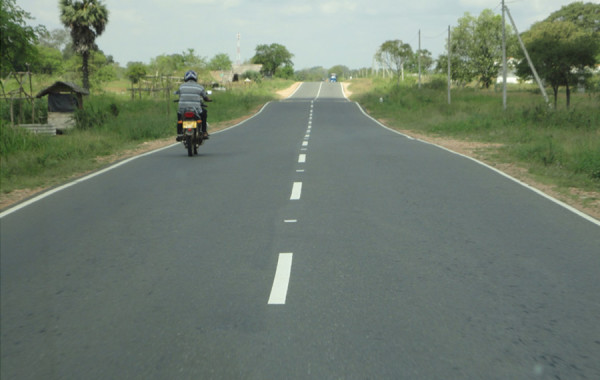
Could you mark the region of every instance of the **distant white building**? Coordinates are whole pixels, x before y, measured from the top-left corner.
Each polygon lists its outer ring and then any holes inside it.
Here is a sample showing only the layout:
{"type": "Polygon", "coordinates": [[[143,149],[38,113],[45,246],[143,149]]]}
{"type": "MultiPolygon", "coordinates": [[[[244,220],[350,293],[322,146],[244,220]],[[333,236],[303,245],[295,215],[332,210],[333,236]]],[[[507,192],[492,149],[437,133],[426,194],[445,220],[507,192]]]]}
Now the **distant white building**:
{"type": "MultiPolygon", "coordinates": [[[[515,67],[519,63],[516,59],[511,57],[507,59],[507,83],[510,84],[526,83],[530,84],[533,83],[533,80],[525,80],[527,81],[520,80],[516,73],[515,67]]],[[[503,64],[499,63],[500,67],[500,71],[496,81],[497,84],[503,84],[502,65],[503,64]]]]}
{"type": "MultiPolygon", "coordinates": [[[[519,79],[514,73],[514,72],[507,71],[507,83],[512,84],[517,84],[519,83],[519,79]]],[[[503,77],[501,72],[500,74],[497,78],[496,83],[498,84],[502,84],[503,82],[503,77]]],[[[532,83],[532,81],[526,81],[526,83],[532,83]]]]}
{"type": "Polygon", "coordinates": [[[251,71],[258,72],[262,69],[263,64],[240,64],[242,65],[233,64],[231,70],[227,71],[212,71],[211,74],[214,80],[219,83],[229,83],[233,82],[242,81],[242,75],[247,72],[251,71]]]}

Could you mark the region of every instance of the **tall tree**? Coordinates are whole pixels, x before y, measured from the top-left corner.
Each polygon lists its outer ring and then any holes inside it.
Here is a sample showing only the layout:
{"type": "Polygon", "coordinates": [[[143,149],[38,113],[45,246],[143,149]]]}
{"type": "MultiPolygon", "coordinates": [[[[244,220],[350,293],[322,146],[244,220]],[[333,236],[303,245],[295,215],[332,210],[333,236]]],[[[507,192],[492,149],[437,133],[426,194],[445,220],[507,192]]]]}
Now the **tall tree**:
{"type": "Polygon", "coordinates": [[[0,12],[0,44],[2,52],[0,56],[0,75],[3,77],[13,71],[23,71],[27,70],[27,64],[32,63],[37,54],[35,46],[39,36],[45,32],[45,28],[41,26],[33,27],[27,25],[25,20],[32,20],[31,15],[16,5],[14,0],[2,0],[2,8],[0,12]]]}
{"type": "MultiPolygon", "coordinates": [[[[558,91],[560,86],[566,86],[567,106],[570,107],[570,88],[576,82],[580,72],[586,67],[592,67],[596,62],[595,55],[600,47],[600,42],[590,33],[577,27],[574,23],[567,21],[545,21],[534,24],[529,31],[525,32],[522,37],[524,43],[540,77],[552,86],[554,93],[554,103],[556,108],[558,91]]],[[[524,58],[517,66],[517,76],[524,78],[532,78],[532,72],[524,58]]]]}
{"type": "MultiPolygon", "coordinates": [[[[134,99],[134,84],[139,84],[142,78],[143,78],[147,75],[146,67],[143,63],[139,62],[128,62],[127,67],[126,75],[132,83],[132,89],[131,87],[132,95],[132,99],[134,99]]],[[[140,91],[140,100],[141,98],[141,89],[140,91]]]]}
{"type": "Polygon", "coordinates": [[[545,21],[553,22],[554,21],[570,21],[576,25],[580,29],[588,33],[600,33],[600,4],[578,2],[574,2],[570,4],[562,7],[561,9],[552,13],[545,21]]]}
{"type": "Polygon", "coordinates": [[[177,72],[185,69],[185,60],[182,54],[177,54],[165,55],[163,54],[151,59],[150,66],[151,72],[155,72],[162,75],[173,75],[177,72]]]}
{"type": "Polygon", "coordinates": [[[90,53],[98,48],[95,42],[96,38],[104,32],[108,19],[108,10],[100,0],[84,0],[80,1],[66,0],[60,0],[60,5],[61,21],[70,31],[75,51],[82,56],[83,87],[89,90],[89,61],[90,53]]]}
{"type": "Polygon", "coordinates": [[[230,70],[232,67],[232,62],[228,55],[224,53],[221,53],[216,55],[210,60],[208,64],[208,68],[211,70],[216,71],[220,70],[221,71],[230,70]]]}
{"type": "Polygon", "coordinates": [[[294,55],[289,52],[285,46],[275,43],[268,45],[265,44],[257,46],[255,56],[250,60],[255,64],[262,64],[263,66],[261,72],[266,76],[273,76],[279,67],[284,65],[293,68],[293,64],[292,59],[294,55]]]}
{"type": "MultiPolygon", "coordinates": [[[[452,66],[452,79],[466,84],[475,78],[487,89],[492,84],[498,75],[502,56],[502,19],[500,15],[495,15],[490,9],[486,9],[476,18],[468,13],[458,20],[458,26],[452,28],[450,45],[452,66]]],[[[513,41],[513,33],[511,28],[507,25],[508,43],[513,41]]]]}
{"type": "Polygon", "coordinates": [[[51,75],[56,75],[61,74],[64,70],[64,65],[63,57],[61,53],[58,49],[50,47],[43,45],[37,45],[37,54],[36,58],[33,62],[32,69],[33,72],[51,75]]]}
{"type": "Polygon", "coordinates": [[[277,69],[274,75],[278,78],[287,79],[292,79],[294,76],[294,71],[293,66],[287,64],[282,67],[277,68],[277,69]]]}
{"type": "Polygon", "coordinates": [[[382,44],[375,55],[375,59],[381,64],[396,72],[397,82],[399,84],[401,78],[404,79],[404,67],[413,55],[413,51],[410,45],[399,40],[388,40],[382,44]]]}
{"type": "Polygon", "coordinates": [[[343,80],[341,79],[349,78],[351,74],[351,70],[348,67],[344,65],[339,64],[334,66],[329,69],[329,73],[336,73],[338,77],[338,80],[343,80]]]}
{"type": "Polygon", "coordinates": [[[42,34],[39,39],[39,43],[40,45],[56,49],[62,52],[66,48],[69,43],[69,30],[65,28],[61,28],[59,29],[55,29],[51,31],[48,31],[42,34]]]}
{"type": "MultiPolygon", "coordinates": [[[[551,22],[556,21],[569,21],[576,25],[578,29],[590,34],[595,40],[600,39],[600,3],[596,4],[592,3],[575,2],[568,5],[564,6],[559,10],[552,13],[545,21],[551,22]]],[[[600,43],[599,48],[596,54],[596,58],[597,62],[600,62],[600,43]]]]}
{"type": "Polygon", "coordinates": [[[187,70],[192,69],[197,71],[201,71],[206,69],[207,65],[206,58],[196,55],[195,51],[196,50],[192,48],[188,48],[187,51],[182,53],[183,61],[183,67],[187,70]]]}
{"type": "Polygon", "coordinates": [[[416,50],[413,55],[409,60],[405,68],[413,72],[418,72],[419,62],[419,55],[421,59],[421,69],[424,71],[428,71],[434,63],[433,57],[431,52],[425,48],[421,50],[416,50]]]}
{"type": "Polygon", "coordinates": [[[302,81],[321,81],[325,79],[328,75],[329,70],[326,69],[321,66],[317,66],[315,67],[303,69],[295,73],[297,80],[302,81]]]}

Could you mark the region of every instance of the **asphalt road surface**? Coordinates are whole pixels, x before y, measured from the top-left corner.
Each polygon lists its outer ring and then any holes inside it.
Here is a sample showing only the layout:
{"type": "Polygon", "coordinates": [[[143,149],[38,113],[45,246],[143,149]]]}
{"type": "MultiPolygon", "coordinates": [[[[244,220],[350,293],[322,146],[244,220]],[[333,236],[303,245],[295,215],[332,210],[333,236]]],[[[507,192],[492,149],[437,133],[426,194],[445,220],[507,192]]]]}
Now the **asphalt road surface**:
{"type": "Polygon", "coordinates": [[[288,100],[269,103],[258,115],[239,126],[214,135],[193,159],[178,145],[149,154],[74,184],[17,210],[10,210],[1,215],[1,379],[600,379],[600,225],[470,159],[390,131],[364,115],[358,105],[345,99],[340,84],[306,83],[288,100]]]}

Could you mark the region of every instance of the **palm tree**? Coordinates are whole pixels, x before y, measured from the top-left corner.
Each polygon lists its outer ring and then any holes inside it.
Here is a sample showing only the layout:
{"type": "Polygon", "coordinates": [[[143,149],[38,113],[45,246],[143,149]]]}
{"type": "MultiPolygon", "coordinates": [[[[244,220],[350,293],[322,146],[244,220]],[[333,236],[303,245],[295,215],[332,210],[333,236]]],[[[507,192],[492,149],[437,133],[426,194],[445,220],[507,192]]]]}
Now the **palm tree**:
{"type": "Polygon", "coordinates": [[[70,31],[75,51],[82,56],[83,87],[89,90],[89,72],[88,63],[91,52],[98,49],[94,39],[102,34],[108,21],[108,9],[98,0],[84,0],[80,1],[66,0],[60,0],[61,21],[70,31]]]}

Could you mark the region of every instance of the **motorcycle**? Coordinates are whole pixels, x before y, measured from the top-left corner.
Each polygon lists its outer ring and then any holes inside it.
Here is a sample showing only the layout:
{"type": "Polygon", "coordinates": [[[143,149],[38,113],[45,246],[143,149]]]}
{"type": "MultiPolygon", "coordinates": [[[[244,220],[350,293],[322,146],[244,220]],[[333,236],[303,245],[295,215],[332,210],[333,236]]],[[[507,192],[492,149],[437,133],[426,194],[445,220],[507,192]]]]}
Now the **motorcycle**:
{"type": "MultiPolygon", "coordinates": [[[[186,149],[190,157],[198,154],[198,147],[203,144],[204,140],[208,139],[202,131],[203,122],[207,122],[202,119],[202,115],[197,113],[194,109],[187,109],[182,113],[178,113],[177,132],[178,134],[177,141],[181,141],[186,149]]],[[[202,109],[206,111],[207,105],[202,103],[202,109]]],[[[178,98],[173,102],[179,103],[178,98]]],[[[210,95],[212,91],[206,92],[210,95]]],[[[206,112],[202,113],[206,116],[206,112]]]]}
{"type": "Polygon", "coordinates": [[[181,132],[181,140],[190,157],[198,154],[198,147],[204,143],[204,137],[202,131],[202,120],[196,112],[192,111],[186,111],[179,115],[178,122],[178,128],[181,132]]]}

